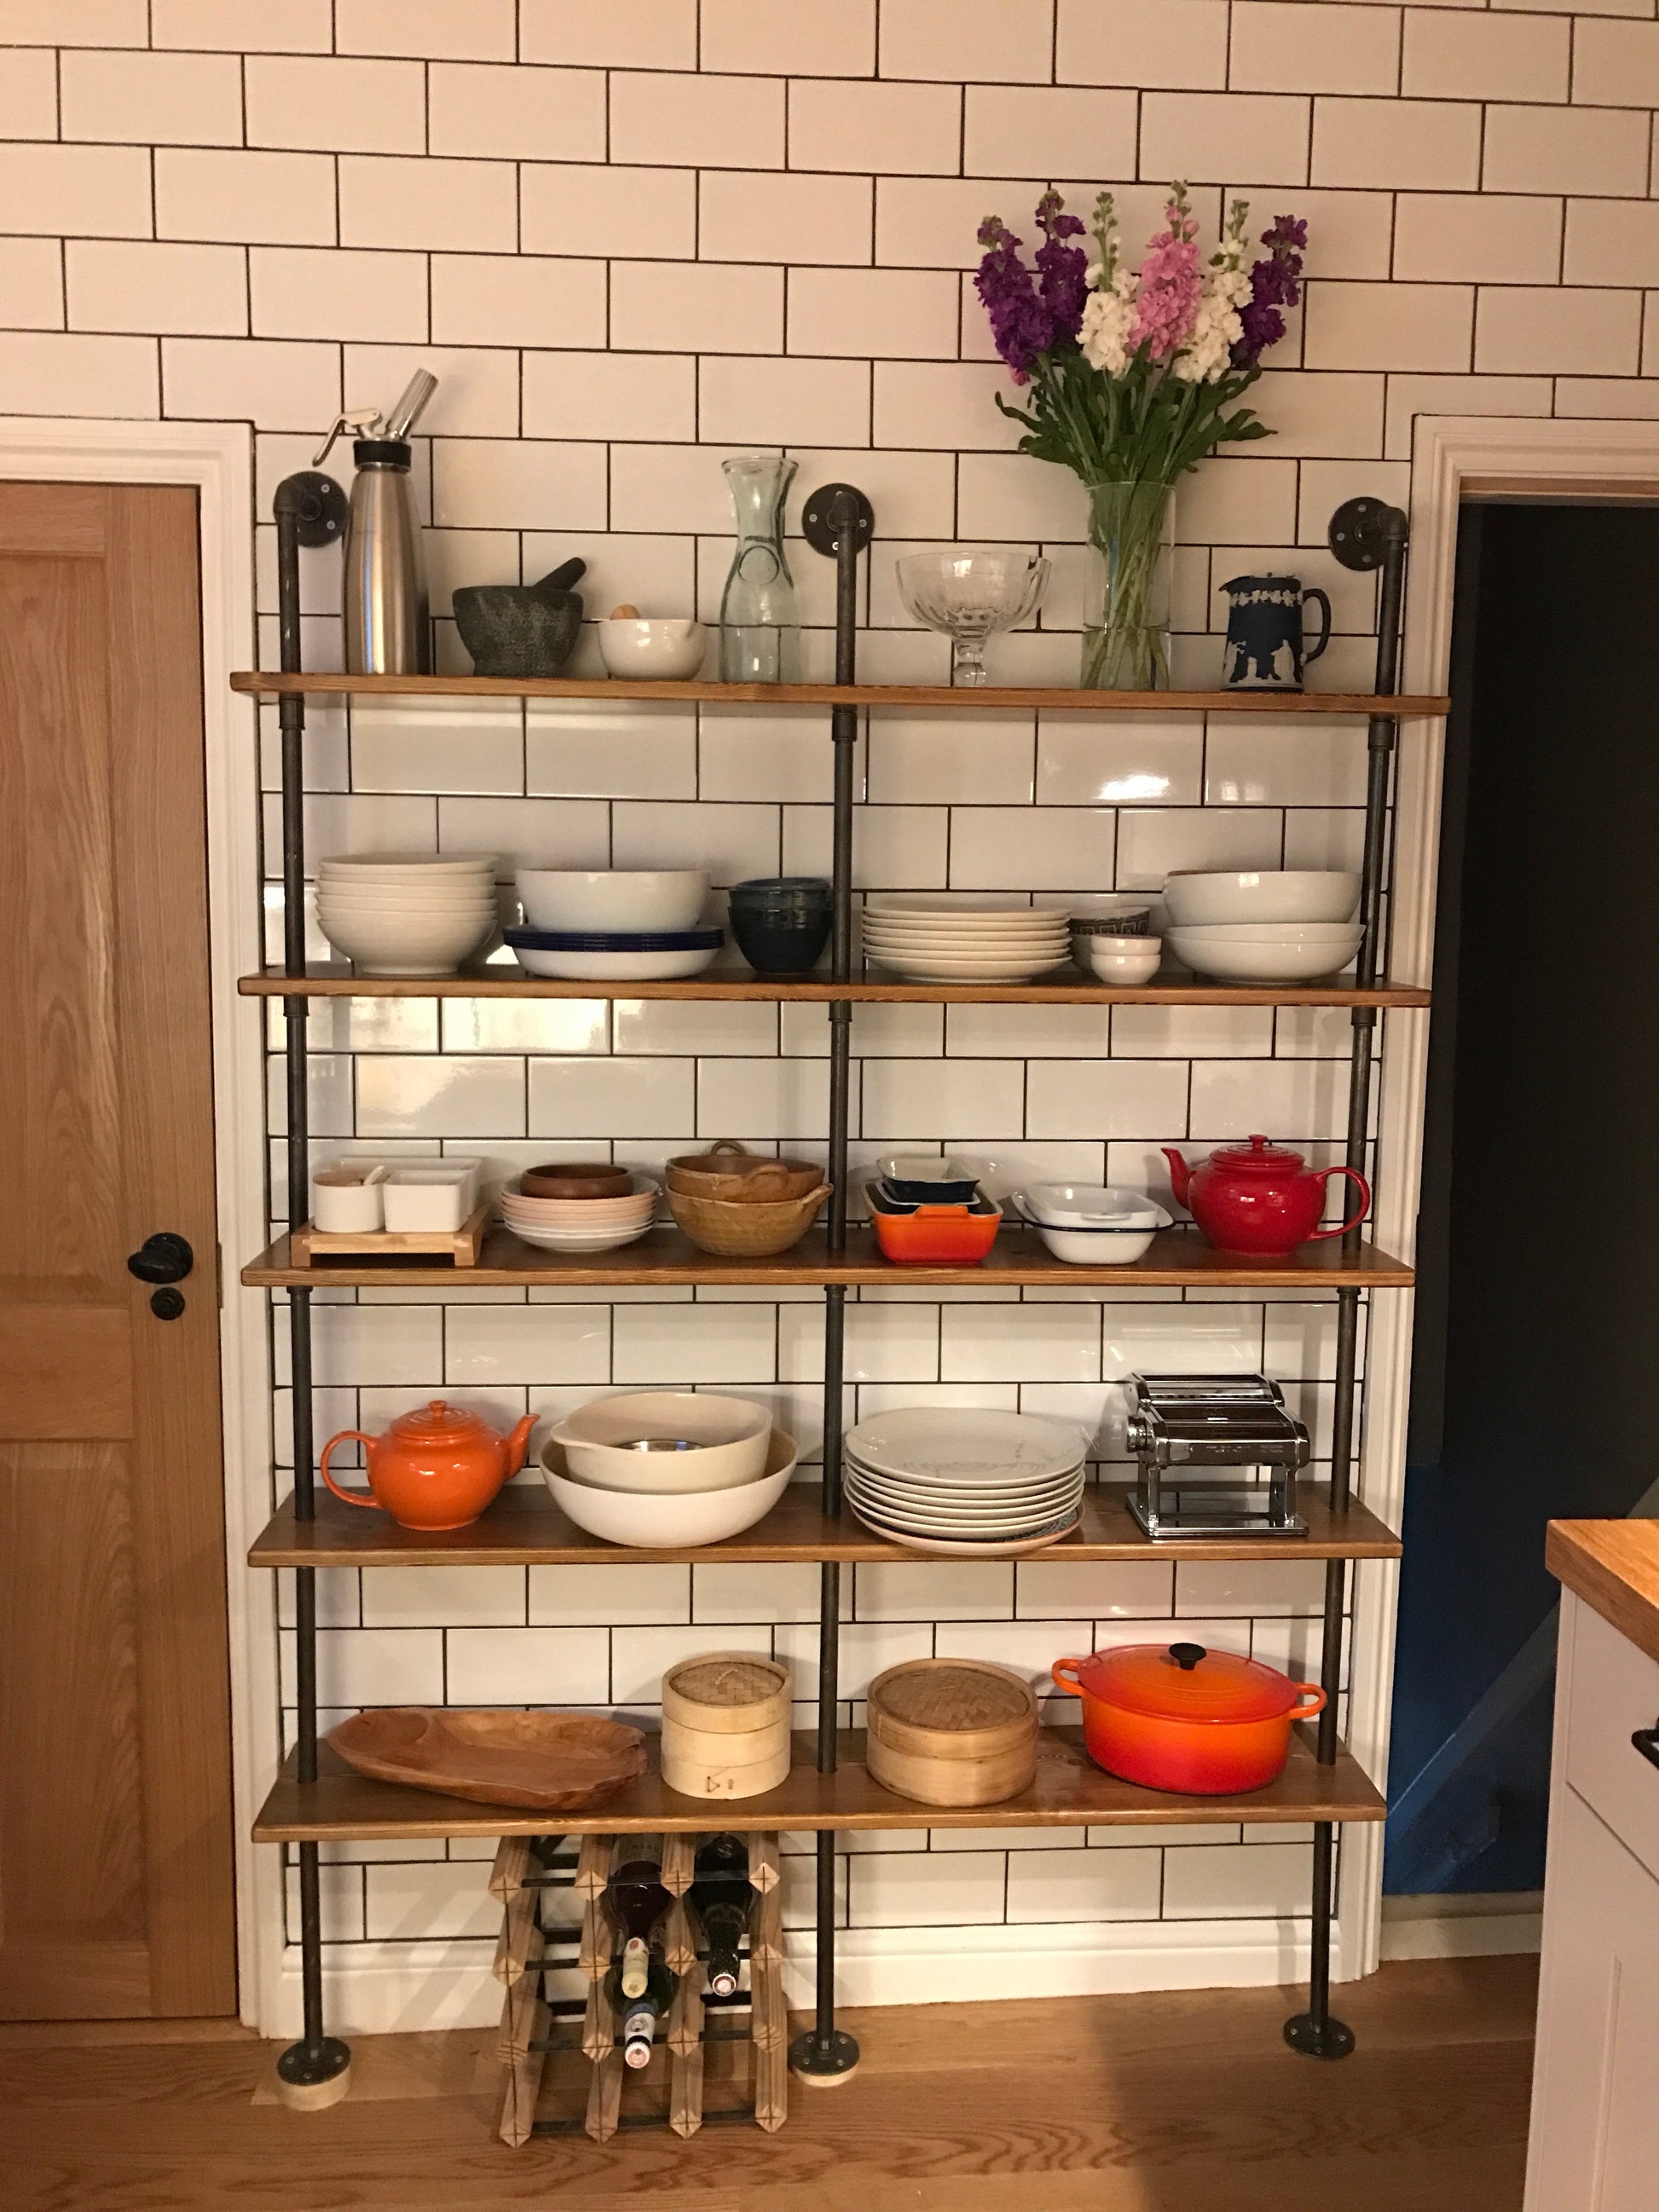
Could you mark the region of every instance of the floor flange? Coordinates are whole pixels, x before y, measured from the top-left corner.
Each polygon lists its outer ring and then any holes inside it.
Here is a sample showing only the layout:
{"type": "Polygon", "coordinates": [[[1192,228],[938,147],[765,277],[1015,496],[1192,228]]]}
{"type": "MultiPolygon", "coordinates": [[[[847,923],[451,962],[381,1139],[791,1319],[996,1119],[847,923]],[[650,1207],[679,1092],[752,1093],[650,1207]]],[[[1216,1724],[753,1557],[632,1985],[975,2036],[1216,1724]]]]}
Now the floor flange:
{"type": "Polygon", "coordinates": [[[816,2087],[838,2086],[852,2078],[860,2063],[860,2047],[855,2039],[843,2031],[833,2030],[827,2038],[820,2039],[814,2031],[797,2037],[789,2047],[788,2059],[791,2073],[805,2085],[816,2087]]]}
{"type": "Polygon", "coordinates": [[[1355,2047],[1355,2033],[1340,2020],[1328,2014],[1322,2022],[1316,2021],[1312,2013],[1303,2013],[1287,2021],[1284,2028],[1285,2039],[1292,2049],[1304,2055],[1326,2059],[1340,2059],[1351,2054],[1355,2047]]]}

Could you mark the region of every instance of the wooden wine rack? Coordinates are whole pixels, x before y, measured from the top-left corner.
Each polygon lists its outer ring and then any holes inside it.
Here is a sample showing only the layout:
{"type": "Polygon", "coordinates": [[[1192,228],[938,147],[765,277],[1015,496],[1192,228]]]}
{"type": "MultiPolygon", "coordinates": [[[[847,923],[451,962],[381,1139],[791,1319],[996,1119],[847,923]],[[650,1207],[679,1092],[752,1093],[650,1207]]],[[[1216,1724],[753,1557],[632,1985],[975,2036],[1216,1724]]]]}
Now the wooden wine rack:
{"type": "Polygon", "coordinates": [[[782,1977],[784,1954],[777,1835],[750,1837],[750,1879],[757,1893],[748,1939],[749,1988],[730,1999],[708,1998],[698,1989],[699,1935],[686,1900],[700,1836],[681,1832],[661,1838],[662,1881],[674,1899],[665,1923],[665,1957],[679,1982],[661,2045],[630,2100],[617,2020],[605,1986],[613,1960],[612,1932],[605,1911],[605,1892],[616,1856],[640,1856],[639,1835],[584,1834],[572,1859],[564,1837],[506,1837],[498,1848],[489,1885],[503,1911],[493,1971],[506,1987],[497,2051],[505,2072],[500,2136],[513,2148],[535,2136],[581,2131],[603,2142],[622,2128],[664,2124],[684,2139],[708,2123],[751,2121],[770,2133],[782,2126],[787,2110],[787,2016],[782,1977]],[[704,2112],[705,2060],[710,2045],[749,2046],[749,2101],[704,2112]],[[590,2069],[580,2116],[572,2106],[544,2115],[580,2060],[590,2069]],[[570,1893],[581,1908],[575,1924],[550,1925],[543,1901],[558,1890],[570,1893]],[[585,1996],[550,1995],[550,1977],[574,1975],[586,1984],[585,1996]],[[746,2027],[726,2027],[745,2014],[746,2027]]]}

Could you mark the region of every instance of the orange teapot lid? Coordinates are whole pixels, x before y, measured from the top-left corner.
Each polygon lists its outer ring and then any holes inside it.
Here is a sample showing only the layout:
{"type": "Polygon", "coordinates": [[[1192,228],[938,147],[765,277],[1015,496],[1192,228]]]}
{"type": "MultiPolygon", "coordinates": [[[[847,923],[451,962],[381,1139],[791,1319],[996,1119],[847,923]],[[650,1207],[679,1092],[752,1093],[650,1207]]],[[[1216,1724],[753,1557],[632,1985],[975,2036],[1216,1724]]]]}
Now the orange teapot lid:
{"type": "Polygon", "coordinates": [[[1211,1651],[1195,1643],[1128,1646],[1099,1651],[1073,1663],[1079,1687],[1121,1710],[1163,1720],[1242,1723],[1279,1717],[1291,1711],[1299,1703],[1304,1687],[1262,1662],[1232,1652],[1211,1651]]]}
{"type": "Polygon", "coordinates": [[[1272,1143],[1262,1134],[1252,1134],[1246,1146],[1220,1147],[1209,1155],[1211,1164],[1230,1173],[1291,1174],[1301,1171],[1305,1164],[1304,1157],[1292,1149],[1272,1143]]]}
{"type": "Polygon", "coordinates": [[[498,1434],[477,1415],[438,1399],[393,1419],[387,1432],[400,1443],[418,1447],[455,1446],[486,1439],[499,1441],[498,1434]]]}

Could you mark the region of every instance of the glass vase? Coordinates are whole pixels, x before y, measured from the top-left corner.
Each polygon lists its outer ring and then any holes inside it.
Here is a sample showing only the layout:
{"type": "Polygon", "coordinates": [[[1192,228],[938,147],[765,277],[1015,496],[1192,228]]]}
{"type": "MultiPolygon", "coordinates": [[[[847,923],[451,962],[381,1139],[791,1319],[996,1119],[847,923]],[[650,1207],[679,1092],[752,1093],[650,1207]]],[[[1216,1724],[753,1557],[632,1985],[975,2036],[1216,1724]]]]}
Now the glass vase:
{"type": "Polygon", "coordinates": [[[1114,480],[1089,486],[1089,555],[1085,571],[1081,687],[1152,691],[1170,686],[1170,573],[1174,520],[1173,486],[1162,481],[1114,480]]]}
{"type": "Polygon", "coordinates": [[[799,465],[793,459],[775,454],[734,455],[722,465],[734,506],[736,546],[723,592],[720,612],[720,673],[722,682],[771,684],[793,683],[800,679],[800,631],[795,592],[781,538],[784,501],[799,465]]]}

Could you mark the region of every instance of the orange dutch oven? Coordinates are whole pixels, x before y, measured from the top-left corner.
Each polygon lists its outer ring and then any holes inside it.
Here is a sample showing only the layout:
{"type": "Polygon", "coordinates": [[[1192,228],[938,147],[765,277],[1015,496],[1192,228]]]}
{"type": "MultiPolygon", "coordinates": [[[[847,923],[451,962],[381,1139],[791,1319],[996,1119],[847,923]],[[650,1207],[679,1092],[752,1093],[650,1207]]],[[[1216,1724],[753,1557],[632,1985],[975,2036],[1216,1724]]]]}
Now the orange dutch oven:
{"type": "Polygon", "coordinates": [[[1083,1699],[1085,1745],[1097,1765],[1123,1779],[1156,1789],[1190,1795],[1220,1796],[1257,1790],[1276,1779],[1286,1763],[1291,1723],[1320,1713],[1327,1697],[1318,1684],[1296,1681],[1258,1661],[1188,1643],[1128,1646],[1057,1661],[1051,1670],[1057,1686],[1083,1699]]]}

